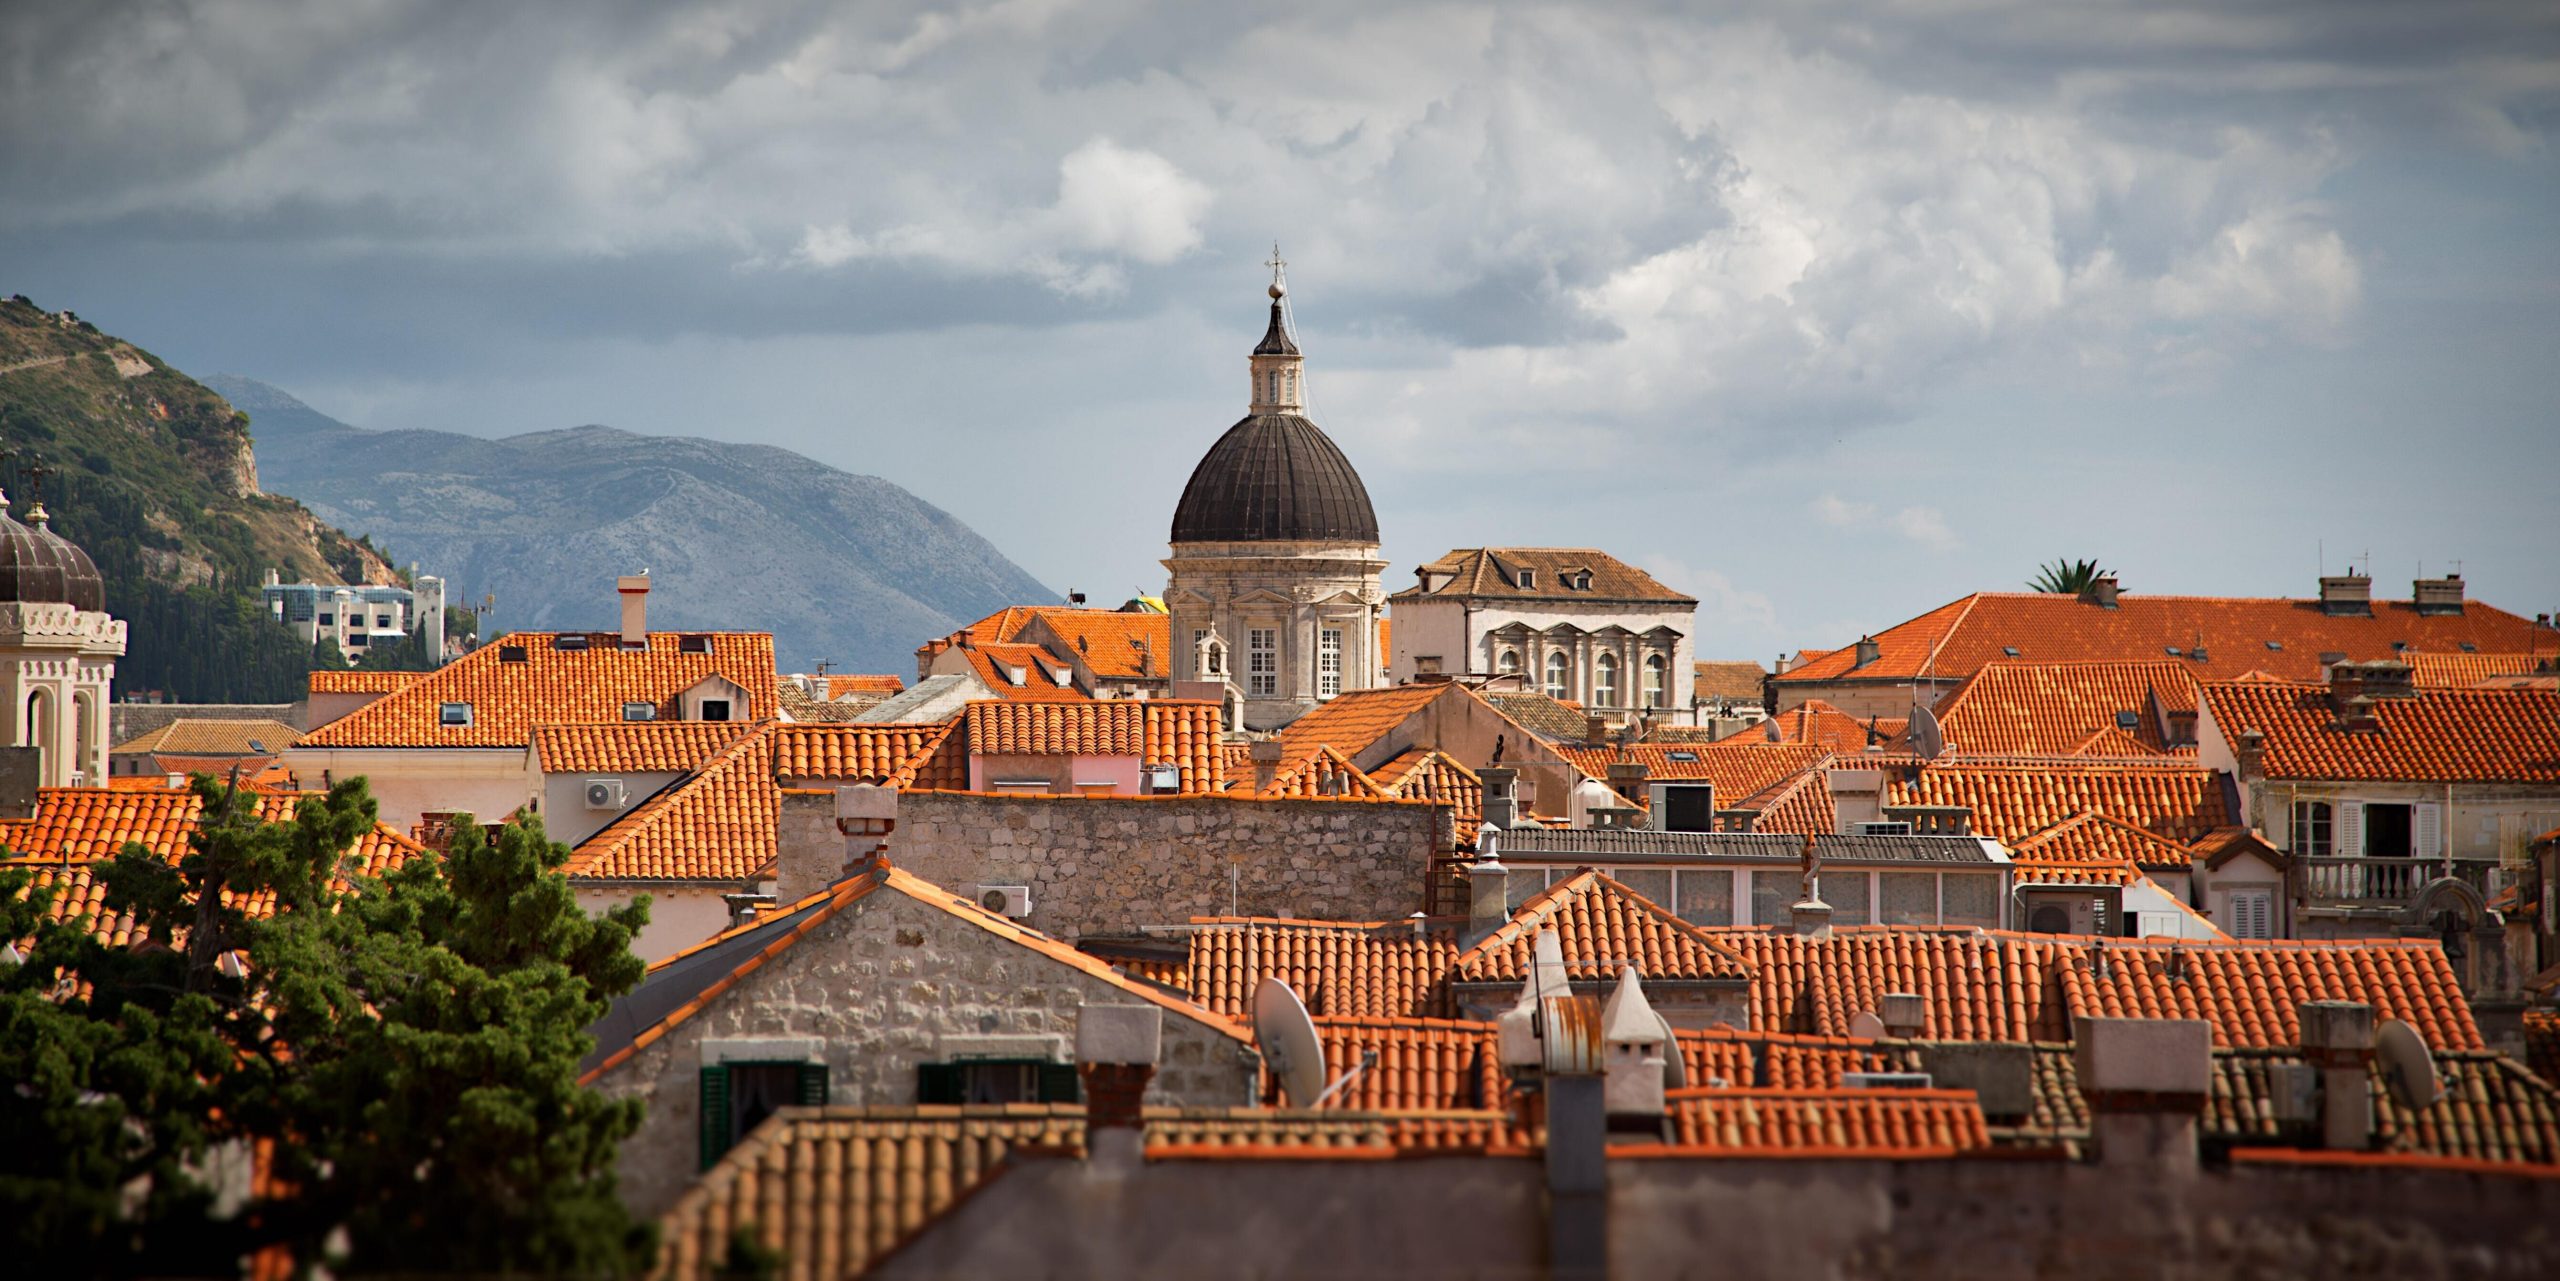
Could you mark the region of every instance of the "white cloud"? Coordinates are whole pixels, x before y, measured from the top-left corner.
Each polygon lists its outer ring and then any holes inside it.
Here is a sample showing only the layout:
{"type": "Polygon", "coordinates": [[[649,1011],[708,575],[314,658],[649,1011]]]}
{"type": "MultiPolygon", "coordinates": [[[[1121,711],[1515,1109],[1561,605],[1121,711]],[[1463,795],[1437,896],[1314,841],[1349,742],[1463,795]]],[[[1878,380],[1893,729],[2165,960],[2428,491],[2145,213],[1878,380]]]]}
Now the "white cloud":
{"type": "Polygon", "coordinates": [[[1849,501],[1827,491],[1812,500],[1808,507],[1816,519],[1831,527],[1854,531],[1885,529],[1922,548],[1936,552],[1950,551],[1961,544],[1940,509],[1924,505],[1904,506],[1885,514],[1874,504],[1849,501]]]}
{"type": "Polygon", "coordinates": [[[1892,518],[1892,527],[1905,538],[1930,550],[1942,552],[1954,549],[1960,542],[1947,524],[1942,513],[1933,507],[1913,506],[1899,509],[1892,518]]]}

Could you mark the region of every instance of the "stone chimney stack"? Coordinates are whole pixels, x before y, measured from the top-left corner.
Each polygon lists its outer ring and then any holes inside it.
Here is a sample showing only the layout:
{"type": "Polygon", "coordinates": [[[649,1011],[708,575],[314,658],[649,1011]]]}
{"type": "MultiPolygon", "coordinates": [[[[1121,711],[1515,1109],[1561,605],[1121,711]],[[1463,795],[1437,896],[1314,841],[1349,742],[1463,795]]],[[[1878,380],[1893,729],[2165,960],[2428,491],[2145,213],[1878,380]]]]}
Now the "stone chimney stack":
{"type": "Polygon", "coordinates": [[[2334,616],[2371,616],[2371,579],[2351,570],[2347,574],[2338,576],[2324,576],[2320,578],[2320,603],[2323,613],[2334,616]]]}
{"type": "Polygon", "coordinates": [[[2075,1020],[2077,1075],[2092,1114],[2092,1133],[2102,1162],[2151,1167],[2161,1176],[2193,1178],[2198,1170],[2198,1123],[2210,1093],[2212,1075],[2211,1026],[2207,1021],[2085,1017],[2075,1020]]]}
{"type": "Polygon", "coordinates": [[[2458,615],[2463,612],[2465,592],[2463,578],[2457,573],[2438,579],[2418,579],[2413,581],[2413,603],[2416,613],[2423,615],[2458,615]]]}
{"type": "Polygon", "coordinates": [[[2235,748],[2237,772],[2242,780],[2254,779],[2263,776],[2262,766],[2266,737],[2263,731],[2253,728],[2242,729],[2238,736],[2235,748]]]}
{"type": "Polygon", "coordinates": [[[1645,796],[1649,767],[1640,762],[1617,762],[1606,766],[1606,781],[1611,790],[1632,802],[1645,796]]]}
{"type": "Polygon", "coordinates": [[[2079,599],[2106,609],[2117,609],[2120,590],[2118,578],[2112,574],[2096,576],[2081,593],[2079,599]]]}
{"type": "Polygon", "coordinates": [[[1283,744],[1274,738],[1252,742],[1249,749],[1254,781],[1254,789],[1257,794],[1267,792],[1275,785],[1278,768],[1283,758],[1284,750],[1283,744]]]}
{"type": "Polygon", "coordinates": [[[1144,1136],[1143,1102],[1160,1057],[1163,1011],[1155,1006],[1088,1005],[1077,1012],[1077,1060],[1087,1108],[1086,1145],[1089,1163],[1100,1172],[1129,1173],[1143,1162],[1144,1136]]]}
{"type": "Polygon", "coordinates": [[[1888,993],[1882,996],[1879,1016],[1889,1036],[1900,1039],[1917,1039],[1923,1034],[1926,1018],[1926,1004],[1923,996],[1911,993],[1888,993]]]}
{"type": "Polygon", "coordinates": [[[1865,667],[1877,661],[1880,656],[1880,647],[1874,638],[1870,635],[1863,636],[1856,642],[1853,669],[1865,667]]]}
{"type": "Polygon", "coordinates": [[[1598,715],[1586,715],[1584,719],[1584,745],[1594,747],[1605,746],[1607,742],[1609,723],[1606,718],[1598,715]]]}
{"type": "Polygon", "coordinates": [[[1479,858],[1465,868],[1469,895],[1469,922],[1462,939],[1462,948],[1471,948],[1509,922],[1508,871],[1497,859],[1497,829],[1487,826],[1479,834],[1479,858]]]}
{"type": "Polygon", "coordinates": [[[2376,1044],[2376,1026],[2371,1006],[2361,1002],[2317,1001],[2302,1003],[2298,1012],[2304,1058],[2321,1076],[2320,1126],[2322,1147],[2335,1150],[2362,1151],[2371,1147],[2375,1121],[2368,1075],[2376,1044]]]}
{"type": "Polygon", "coordinates": [[[835,789],[835,820],[842,842],[784,840],[777,858],[775,898],[778,904],[792,904],[849,877],[869,870],[886,849],[895,825],[899,799],[897,789],[870,785],[856,785],[835,789]]]}
{"type": "Polygon", "coordinates": [[[645,573],[637,575],[625,575],[618,578],[617,585],[621,610],[620,644],[627,649],[645,649],[647,645],[646,597],[650,589],[650,577],[645,573]]]}
{"type": "Polygon", "coordinates": [[[1517,825],[1519,816],[1517,791],[1518,771],[1507,767],[1486,767],[1476,771],[1483,788],[1482,822],[1488,828],[1509,828],[1517,825]]]}

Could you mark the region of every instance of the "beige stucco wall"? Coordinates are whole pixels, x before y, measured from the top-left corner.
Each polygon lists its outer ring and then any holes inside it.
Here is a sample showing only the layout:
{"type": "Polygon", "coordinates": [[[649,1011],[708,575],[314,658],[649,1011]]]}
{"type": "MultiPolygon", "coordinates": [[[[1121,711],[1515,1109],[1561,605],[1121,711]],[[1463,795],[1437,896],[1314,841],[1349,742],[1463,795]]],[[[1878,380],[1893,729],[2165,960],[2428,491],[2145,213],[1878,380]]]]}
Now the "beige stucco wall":
{"type": "MultiPolygon", "coordinates": [[[[752,972],[697,1015],[601,1077],[596,1086],[610,1097],[643,1097],[649,1110],[641,1128],[622,1148],[618,1166],[624,1199],[638,1215],[654,1216],[670,1206],[698,1171],[699,1071],[708,1041],[715,1061],[723,1039],[815,1038],[829,1068],[829,1103],[855,1105],[913,1105],[918,1063],[950,1060],[965,1037],[1047,1037],[1057,1062],[1071,1057],[1081,1007],[1143,1003],[1121,988],[884,887],[875,890],[752,972]]],[[[1150,1105],[1235,1107],[1254,1101],[1260,1060],[1248,1044],[1169,1009],[1163,1019],[1162,1063],[1147,1095],[1150,1105]]]]}
{"type": "Polygon", "coordinates": [[[313,789],[354,776],[366,777],[382,821],[405,833],[426,812],[469,812],[482,822],[500,822],[541,795],[540,777],[528,768],[528,751],[522,747],[381,749],[294,747],[282,759],[304,789],[313,789]]]}
{"type": "Polygon", "coordinates": [[[913,793],[901,797],[891,861],[959,893],[978,884],[1027,885],[1033,905],[1028,924],[1063,938],[1184,922],[1192,915],[1228,913],[1353,920],[1397,919],[1420,909],[1429,856],[1442,843],[1446,809],[1422,804],[1278,800],[1243,802],[1211,797],[1092,798],[913,793]]]}
{"type": "Polygon", "coordinates": [[[572,883],[578,905],[592,915],[600,915],[609,908],[623,905],[644,894],[649,897],[649,922],[632,942],[632,950],[645,962],[654,962],[719,933],[730,925],[729,905],[719,896],[745,888],[740,885],[707,886],[696,884],[572,883]]]}
{"type": "Polygon", "coordinates": [[[1226,644],[1228,679],[1244,692],[1245,725],[1264,730],[1285,724],[1318,704],[1318,628],[1343,629],[1342,691],[1374,688],[1385,665],[1376,643],[1376,623],[1385,611],[1378,575],[1384,566],[1374,545],[1329,542],[1183,543],[1163,562],[1169,573],[1166,598],[1174,680],[1200,680],[1193,632],[1211,627],[1226,644]],[[1278,631],[1277,687],[1270,698],[1251,697],[1247,628],[1268,627],[1278,631]]]}

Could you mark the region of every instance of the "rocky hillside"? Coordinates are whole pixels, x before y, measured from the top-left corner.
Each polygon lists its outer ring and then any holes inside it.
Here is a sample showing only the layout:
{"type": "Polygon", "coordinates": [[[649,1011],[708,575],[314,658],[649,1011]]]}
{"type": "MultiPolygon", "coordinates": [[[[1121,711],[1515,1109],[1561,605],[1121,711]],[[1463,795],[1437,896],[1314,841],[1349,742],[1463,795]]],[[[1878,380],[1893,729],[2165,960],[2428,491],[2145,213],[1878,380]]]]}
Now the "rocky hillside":
{"type": "Polygon", "coordinates": [[[131,624],[128,657],[118,666],[118,691],[156,690],[189,701],[280,701],[299,697],[310,652],[259,614],[256,589],[267,570],[322,583],[393,582],[394,570],[374,549],[319,521],[298,502],[261,492],[247,418],[213,391],[144,351],[64,312],[51,314],[21,296],[0,303],[0,445],[9,451],[0,480],[24,517],[35,495],[30,467],[39,460],[48,471],[42,491],[55,529],[88,551],[106,579],[108,608],[131,624]]]}
{"type": "Polygon", "coordinates": [[[840,670],[913,673],[913,648],[1006,604],[1051,601],[1056,596],[964,524],[885,479],[845,473],[783,449],[586,426],[495,440],[431,431],[374,432],[337,422],[273,387],[219,375],[210,381],[252,414],[259,426],[256,464],[271,489],[299,497],[325,520],[360,533],[447,578],[457,604],[496,596],[490,624],[501,629],[610,628],[619,616],[612,580],[645,568],[652,573],[651,625],[658,628],[771,630],[784,669],[805,671],[824,659],[840,670]]]}

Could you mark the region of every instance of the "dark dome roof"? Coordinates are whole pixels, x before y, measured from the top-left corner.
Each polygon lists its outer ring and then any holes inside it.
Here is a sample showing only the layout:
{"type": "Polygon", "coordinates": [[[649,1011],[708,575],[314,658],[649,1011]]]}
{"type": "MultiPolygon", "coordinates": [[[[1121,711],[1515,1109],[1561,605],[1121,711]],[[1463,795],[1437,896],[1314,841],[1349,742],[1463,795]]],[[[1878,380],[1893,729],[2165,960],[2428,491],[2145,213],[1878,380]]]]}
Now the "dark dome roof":
{"type": "Polygon", "coordinates": [[[1247,415],[1215,442],[1191,475],[1173,517],[1172,543],[1294,540],[1378,543],[1378,524],[1363,482],[1339,448],[1313,422],[1294,414],[1247,415]]]}
{"type": "Polygon", "coordinates": [[[9,516],[0,501],[0,602],[65,603],[86,611],[104,611],[103,580],[91,559],[80,548],[39,524],[32,527],[9,516]]]}

